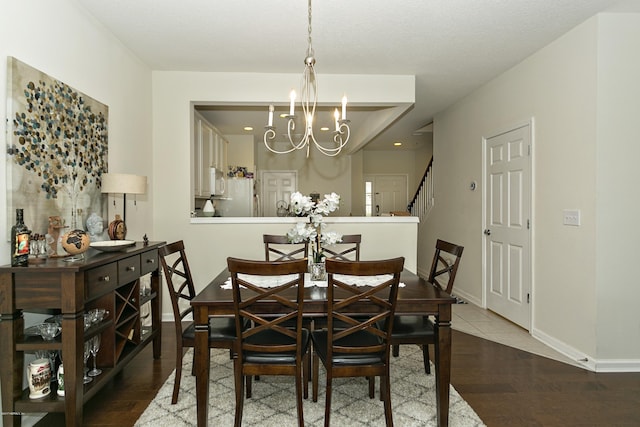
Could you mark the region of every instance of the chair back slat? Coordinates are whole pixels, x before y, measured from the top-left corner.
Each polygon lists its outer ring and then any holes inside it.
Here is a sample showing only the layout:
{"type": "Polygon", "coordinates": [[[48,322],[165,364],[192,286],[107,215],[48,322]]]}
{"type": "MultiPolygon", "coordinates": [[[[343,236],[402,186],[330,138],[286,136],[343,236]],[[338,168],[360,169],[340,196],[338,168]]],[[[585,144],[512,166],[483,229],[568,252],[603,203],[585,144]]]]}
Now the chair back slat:
{"type": "Polygon", "coordinates": [[[464,247],[442,240],[438,239],[436,243],[436,248],[428,280],[431,283],[450,294],[451,294],[464,247]]]}
{"type": "Polygon", "coordinates": [[[194,298],[196,294],[195,288],[185,250],[184,242],[181,240],[170,244],[165,245],[159,248],[159,255],[171,301],[175,321],[182,320],[192,312],[192,308],[189,303],[194,298]]]}
{"type": "Polygon", "coordinates": [[[275,235],[263,234],[263,240],[265,248],[265,261],[281,261],[301,259],[308,257],[309,245],[308,241],[297,243],[291,243],[286,235],[275,235]]]}
{"type": "Polygon", "coordinates": [[[248,351],[268,353],[297,352],[302,351],[297,345],[301,340],[304,297],[304,275],[307,270],[307,259],[277,262],[245,260],[234,258],[228,258],[227,262],[232,282],[232,290],[234,302],[234,309],[237,325],[245,319],[251,321],[254,326],[246,329],[237,328],[240,345],[238,350],[238,356],[242,361],[243,353],[248,351]],[[267,287],[260,286],[260,280],[270,276],[274,277],[291,275],[288,281],[277,286],[267,287]],[[251,337],[257,336],[269,330],[274,338],[271,342],[252,342],[251,337]],[[295,328],[290,327],[291,320],[295,322],[295,328]]]}
{"type": "Polygon", "coordinates": [[[323,250],[326,258],[336,259],[348,261],[360,261],[360,256],[361,234],[355,234],[353,235],[342,235],[342,241],[334,245],[323,247],[323,250]]]}
{"type": "Polygon", "coordinates": [[[326,268],[328,276],[327,344],[327,360],[331,361],[334,353],[361,354],[382,353],[384,360],[388,360],[388,353],[391,331],[396,304],[400,277],[405,258],[396,258],[388,260],[368,261],[344,261],[332,259],[326,259],[326,268]],[[379,276],[380,282],[373,286],[358,286],[349,283],[349,276],[379,276]],[[367,312],[370,316],[358,316],[358,304],[366,303],[368,307],[367,312]],[[360,338],[369,336],[364,341],[360,338]]]}

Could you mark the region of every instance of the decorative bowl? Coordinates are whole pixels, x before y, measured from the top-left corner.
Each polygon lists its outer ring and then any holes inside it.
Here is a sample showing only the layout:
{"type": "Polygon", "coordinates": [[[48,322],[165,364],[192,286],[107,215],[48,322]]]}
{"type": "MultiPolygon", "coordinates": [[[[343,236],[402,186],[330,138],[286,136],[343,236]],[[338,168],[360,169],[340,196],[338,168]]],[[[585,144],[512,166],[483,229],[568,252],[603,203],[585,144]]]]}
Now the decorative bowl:
{"type": "Polygon", "coordinates": [[[90,243],[90,247],[101,251],[108,252],[118,251],[122,250],[127,247],[134,245],[136,242],[132,240],[110,240],[106,241],[99,241],[90,243]]]}
{"type": "Polygon", "coordinates": [[[49,341],[53,340],[60,332],[61,328],[58,324],[54,323],[42,323],[38,325],[39,333],[44,340],[49,341]]]}

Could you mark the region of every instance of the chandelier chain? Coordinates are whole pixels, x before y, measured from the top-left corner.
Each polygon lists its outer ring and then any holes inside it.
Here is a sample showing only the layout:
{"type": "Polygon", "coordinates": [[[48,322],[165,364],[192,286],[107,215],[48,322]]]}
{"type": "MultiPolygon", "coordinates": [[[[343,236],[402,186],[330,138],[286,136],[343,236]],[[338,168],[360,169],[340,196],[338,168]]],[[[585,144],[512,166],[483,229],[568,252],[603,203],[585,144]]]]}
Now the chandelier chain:
{"type": "Polygon", "coordinates": [[[312,9],[311,0],[308,0],[308,56],[313,56],[314,54],[312,44],[312,9]]]}

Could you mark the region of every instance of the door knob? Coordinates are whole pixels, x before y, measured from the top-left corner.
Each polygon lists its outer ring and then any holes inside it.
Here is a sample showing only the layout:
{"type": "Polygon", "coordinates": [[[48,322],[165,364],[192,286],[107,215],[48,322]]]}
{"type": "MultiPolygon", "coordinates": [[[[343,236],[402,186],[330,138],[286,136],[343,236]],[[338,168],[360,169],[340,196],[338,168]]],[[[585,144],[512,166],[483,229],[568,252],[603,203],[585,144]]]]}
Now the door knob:
{"type": "Polygon", "coordinates": [[[489,229],[485,229],[484,232],[485,235],[490,236],[491,234],[491,230],[489,229]]]}

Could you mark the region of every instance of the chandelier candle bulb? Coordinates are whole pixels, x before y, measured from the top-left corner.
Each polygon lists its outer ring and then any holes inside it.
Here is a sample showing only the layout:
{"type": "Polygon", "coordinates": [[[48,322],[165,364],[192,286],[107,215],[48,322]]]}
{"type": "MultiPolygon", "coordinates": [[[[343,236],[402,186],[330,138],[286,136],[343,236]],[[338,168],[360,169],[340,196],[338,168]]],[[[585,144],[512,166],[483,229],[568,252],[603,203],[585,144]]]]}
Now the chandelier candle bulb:
{"type": "Polygon", "coordinates": [[[293,116],[294,114],[294,108],[295,104],[296,94],[294,90],[293,89],[290,93],[290,116],[293,116]]]}
{"type": "Polygon", "coordinates": [[[338,132],[339,130],[339,113],[337,107],[334,112],[335,124],[335,131],[338,132]]]}
{"type": "Polygon", "coordinates": [[[345,94],[342,99],[342,120],[346,120],[346,112],[347,98],[345,94]]]}
{"type": "Polygon", "coordinates": [[[274,106],[270,104],[269,109],[268,122],[268,126],[271,127],[273,126],[273,118],[274,106]]]}

